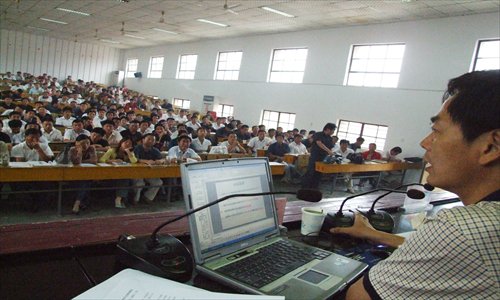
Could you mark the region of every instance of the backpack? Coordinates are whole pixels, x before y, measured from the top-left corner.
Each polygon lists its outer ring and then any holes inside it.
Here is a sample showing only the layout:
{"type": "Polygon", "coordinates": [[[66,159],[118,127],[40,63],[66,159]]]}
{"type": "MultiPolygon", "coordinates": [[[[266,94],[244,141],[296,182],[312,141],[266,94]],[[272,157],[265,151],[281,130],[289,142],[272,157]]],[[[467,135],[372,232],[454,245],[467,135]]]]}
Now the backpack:
{"type": "Polygon", "coordinates": [[[345,157],[351,161],[351,163],[358,164],[363,164],[364,159],[363,158],[361,153],[352,153],[348,154],[347,157],[345,157]]]}
{"type": "Polygon", "coordinates": [[[67,143],[64,147],[63,151],[61,151],[55,159],[55,162],[58,164],[62,164],[64,165],[69,164],[69,152],[72,146],[72,143],[67,143]]]}

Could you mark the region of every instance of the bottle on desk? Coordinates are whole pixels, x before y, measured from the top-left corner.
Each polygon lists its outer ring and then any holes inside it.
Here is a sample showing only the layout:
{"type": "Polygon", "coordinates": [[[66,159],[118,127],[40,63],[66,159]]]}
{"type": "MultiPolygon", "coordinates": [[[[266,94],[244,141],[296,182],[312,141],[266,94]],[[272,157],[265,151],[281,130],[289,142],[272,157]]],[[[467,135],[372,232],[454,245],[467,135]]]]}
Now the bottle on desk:
{"type": "Polygon", "coordinates": [[[5,142],[1,141],[0,142],[0,166],[4,167],[8,167],[9,166],[10,158],[8,147],[8,146],[5,142]]]}

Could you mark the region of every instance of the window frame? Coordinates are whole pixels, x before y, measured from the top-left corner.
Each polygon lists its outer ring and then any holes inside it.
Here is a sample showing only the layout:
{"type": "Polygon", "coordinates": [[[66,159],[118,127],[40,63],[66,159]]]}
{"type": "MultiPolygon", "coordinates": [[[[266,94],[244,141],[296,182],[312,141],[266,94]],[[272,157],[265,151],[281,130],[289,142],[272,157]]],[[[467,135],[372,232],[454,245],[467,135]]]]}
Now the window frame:
{"type": "Polygon", "coordinates": [[[177,106],[175,107],[180,107],[182,109],[190,109],[191,100],[187,99],[180,98],[174,97],[172,101],[172,105],[177,106]],[[181,101],[182,105],[181,106],[174,104],[178,101],[181,101]],[[185,103],[189,103],[188,104],[186,108],[185,103]]]}
{"type": "Polygon", "coordinates": [[[234,105],[226,104],[218,104],[216,109],[217,117],[226,117],[234,116],[234,105]],[[230,107],[230,111],[232,111],[228,114],[225,114],[225,109],[226,107],[230,107]],[[220,110],[219,109],[220,107],[220,110]],[[220,115],[219,113],[220,112],[220,115]]]}
{"type": "MultiPolygon", "coordinates": [[[[362,137],[366,140],[364,144],[368,145],[370,143],[377,143],[377,150],[382,151],[384,150],[387,139],[387,134],[389,130],[389,126],[387,125],[356,121],[343,119],[339,119],[337,124],[336,135],[338,136],[339,140],[344,139],[348,139],[350,143],[354,143],[356,140],[349,140],[347,137],[349,135],[356,135],[355,139],[358,137],[362,137]],[[360,132],[353,133],[353,132],[346,131],[345,134],[346,137],[342,137],[340,133],[340,130],[342,126],[342,122],[354,123],[361,124],[361,128],[360,132]],[[377,126],[377,136],[372,136],[364,134],[364,129],[366,125],[373,126],[377,126]],[[386,130],[385,136],[383,138],[378,136],[379,128],[385,126],[386,130]],[[383,143],[378,143],[377,140],[383,140],[383,143]]],[[[348,124],[348,128],[349,126],[351,124],[348,124]]]]}
{"type": "MultiPolygon", "coordinates": [[[[214,75],[214,80],[239,80],[239,75],[241,67],[241,64],[243,56],[243,51],[241,50],[236,50],[234,51],[219,51],[217,55],[217,57],[214,75]],[[241,53],[240,60],[239,59],[238,69],[222,69],[220,68],[221,62],[221,55],[225,54],[230,55],[228,54],[233,54],[236,53],[241,53]],[[235,71],[236,73],[236,77],[235,79],[233,75],[235,71]],[[226,75],[228,75],[231,74],[230,78],[226,75]],[[219,78],[219,75],[222,75],[221,78],[219,78]]],[[[222,62],[226,63],[230,62],[229,58],[228,60],[222,62]]]]}
{"type": "MultiPolygon", "coordinates": [[[[273,49],[270,63],[268,75],[267,82],[272,83],[303,83],[303,79],[305,72],[307,62],[308,52],[308,47],[293,47],[291,48],[277,48],[273,49]],[[294,51],[296,50],[306,50],[303,69],[300,71],[292,71],[286,70],[289,65],[293,61],[289,61],[285,59],[281,60],[276,60],[276,55],[279,50],[284,52],[289,51],[294,51]],[[285,73],[292,74],[290,73],[299,74],[300,72],[300,81],[295,82],[295,81],[272,81],[273,74],[287,74],[285,73]],[[283,68],[274,71],[274,65],[280,62],[288,65],[283,68]]],[[[297,59],[292,60],[297,62],[297,59]]]]}
{"type": "MultiPolygon", "coordinates": [[[[471,73],[472,71],[487,70],[485,69],[476,69],[478,60],[482,59],[486,59],[484,58],[478,57],[478,56],[480,52],[480,48],[482,43],[493,42],[497,41],[500,45],[500,38],[489,38],[487,39],[481,39],[477,41],[472,60],[470,69],[471,73]]],[[[496,58],[500,60],[500,56],[499,54],[496,58]]],[[[492,57],[493,58],[495,58],[496,57],[492,57]]]]}
{"type": "MultiPolygon", "coordinates": [[[[195,77],[196,69],[197,65],[197,61],[198,55],[196,54],[181,54],[180,56],[179,54],[178,66],[176,75],[176,79],[178,79],[193,80],[195,77]],[[182,69],[182,58],[185,57],[189,57],[191,56],[195,56],[194,69],[182,69]],[[191,74],[192,72],[192,77],[190,76],[182,76],[185,74],[191,74]]],[[[185,65],[189,65],[189,61],[187,61],[185,65]]]]}
{"type": "Polygon", "coordinates": [[[134,73],[136,73],[138,68],[138,58],[127,58],[126,63],[126,64],[125,78],[135,78],[134,73]],[[136,62],[135,66],[135,70],[134,71],[130,71],[130,66],[129,62],[133,60],[137,61],[136,62]],[[129,74],[130,72],[131,74],[131,75],[129,74]]]}
{"type": "Polygon", "coordinates": [[[162,78],[163,70],[163,66],[165,61],[165,57],[160,55],[158,56],[151,56],[149,62],[148,74],[148,78],[152,78],[157,79],[162,78]],[[153,67],[156,66],[160,65],[159,63],[153,63],[153,60],[158,59],[159,59],[161,58],[161,68],[157,70],[153,70],[153,67]],[[159,73],[159,77],[155,76],[152,76],[152,74],[156,74],[159,73]]]}
{"type": "MultiPolygon", "coordinates": [[[[406,51],[406,43],[402,42],[396,42],[392,43],[382,43],[360,44],[355,44],[351,45],[350,54],[349,52],[348,61],[344,82],[344,86],[365,87],[393,88],[398,88],[401,71],[403,64],[404,59],[404,55],[406,51]],[[405,46],[399,63],[400,64],[398,72],[385,72],[384,70],[370,71],[351,71],[353,64],[354,59],[355,61],[354,55],[357,47],[373,47],[376,46],[405,46]],[[350,74],[381,74],[382,76],[378,85],[366,85],[364,77],[362,85],[353,84],[349,84],[350,74]],[[392,75],[398,75],[396,86],[383,86],[383,77],[385,74],[392,75]]],[[[385,68],[388,59],[396,59],[394,58],[388,58],[386,49],[386,55],[383,60],[383,64],[382,68],[385,68]]],[[[363,58],[364,59],[370,61],[370,56],[363,58]]]]}
{"type": "Polygon", "coordinates": [[[282,127],[284,131],[291,130],[294,128],[297,115],[294,113],[288,112],[284,112],[266,109],[265,108],[262,112],[261,122],[258,124],[262,124],[265,125],[267,129],[268,129],[272,128],[277,129],[277,127],[282,127]],[[276,123],[276,127],[273,127],[269,125],[269,121],[271,121],[272,120],[266,120],[265,117],[266,112],[273,113],[278,113],[278,117],[277,121],[272,121],[276,123]],[[294,122],[292,123],[279,121],[281,120],[281,116],[282,114],[293,115],[294,117],[294,122]],[[291,124],[291,126],[287,126],[283,124],[291,124]]]}

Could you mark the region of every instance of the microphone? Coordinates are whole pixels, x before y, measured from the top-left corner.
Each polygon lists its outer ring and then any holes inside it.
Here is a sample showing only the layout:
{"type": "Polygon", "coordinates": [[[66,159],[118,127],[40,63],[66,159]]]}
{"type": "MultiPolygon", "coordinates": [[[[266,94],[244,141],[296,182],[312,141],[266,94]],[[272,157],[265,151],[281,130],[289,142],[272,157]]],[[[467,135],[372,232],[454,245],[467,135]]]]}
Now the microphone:
{"type": "Polygon", "coordinates": [[[164,222],[157,227],[149,237],[135,237],[124,234],[119,237],[117,245],[118,252],[117,258],[124,266],[139,270],[153,275],[181,282],[185,282],[191,280],[193,269],[193,259],[190,252],[182,242],[170,234],[159,235],[159,231],[164,227],[204,209],[212,206],[229,199],[239,197],[249,197],[282,194],[286,194],[295,195],[298,199],[310,202],[319,202],[322,198],[322,192],[312,189],[302,189],[295,192],[288,192],[284,191],[251,193],[231,194],[208,203],[195,209],[190,209],[184,214],[170,220],[164,222]]]}
{"type": "Polygon", "coordinates": [[[419,183],[413,183],[398,186],[396,189],[390,189],[382,188],[373,190],[350,196],[344,199],[338,211],[334,214],[332,213],[328,213],[322,226],[321,231],[329,233],[330,228],[335,227],[351,227],[354,223],[354,212],[344,212],[343,209],[344,204],[349,200],[357,197],[382,191],[386,192],[374,200],[371,209],[365,214],[368,218],[371,224],[375,229],[388,232],[392,231],[394,226],[394,222],[391,215],[383,211],[379,211],[375,212],[374,207],[377,202],[382,198],[391,193],[409,193],[409,196],[415,196],[415,193],[425,194],[422,192],[417,190],[411,189],[407,192],[398,189],[409,186],[418,185],[423,186],[428,190],[434,189],[431,185],[427,184],[423,185],[419,183]],[[369,216],[372,216],[371,221],[369,216]]]}
{"type": "Polygon", "coordinates": [[[392,193],[406,193],[407,197],[413,200],[421,200],[425,198],[425,193],[419,190],[415,189],[410,189],[406,192],[398,190],[401,188],[411,186],[422,186],[425,190],[430,191],[434,190],[434,187],[427,183],[425,184],[414,183],[412,184],[408,184],[402,185],[398,187],[394,190],[388,191],[375,199],[369,211],[365,215],[368,219],[371,225],[376,229],[382,231],[391,233],[394,227],[394,220],[392,216],[388,213],[382,210],[375,210],[375,205],[379,200],[392,193]]]}

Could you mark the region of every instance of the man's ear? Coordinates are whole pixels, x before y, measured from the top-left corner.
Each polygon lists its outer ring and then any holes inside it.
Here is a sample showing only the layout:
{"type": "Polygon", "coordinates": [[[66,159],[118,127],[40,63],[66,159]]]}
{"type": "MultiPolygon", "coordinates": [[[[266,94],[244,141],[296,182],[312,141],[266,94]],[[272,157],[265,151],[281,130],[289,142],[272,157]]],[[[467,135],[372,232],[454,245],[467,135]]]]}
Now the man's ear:
{"type": "Polygon", "coordinates": [[[482,142],[481,155],[480,153],[479,163],[482,165],[488,165],[500,160],[500,129],[496,129],[489,132],[485,133],[484,139],[482,142]]]}

